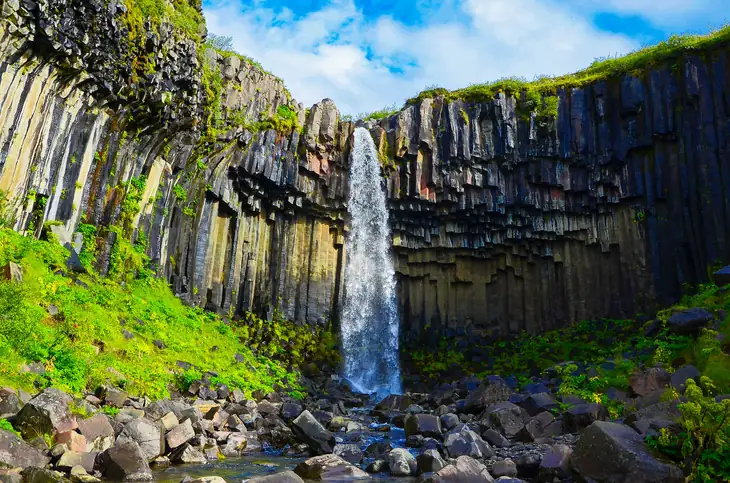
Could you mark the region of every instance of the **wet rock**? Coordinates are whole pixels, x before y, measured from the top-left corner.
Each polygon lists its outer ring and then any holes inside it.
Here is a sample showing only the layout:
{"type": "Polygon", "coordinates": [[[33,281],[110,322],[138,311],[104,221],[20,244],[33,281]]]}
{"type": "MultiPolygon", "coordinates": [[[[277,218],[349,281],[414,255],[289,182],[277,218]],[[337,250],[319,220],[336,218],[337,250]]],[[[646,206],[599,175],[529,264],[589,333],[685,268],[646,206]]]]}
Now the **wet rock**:
{"type": "Polygon", "coordinates": [[[464,405],[464,412],[474,414],[482,412],[487,406],[495,403],[507,401],[512,392],[503,381],[486,381],[480,385],[477,389],[469,394],[465,400],[464,405]]]}
{"type": "Polygon", "coordinates": [[[169,456],[171,462],[178,464],[183,464],[206,463],[206,458],[201,450],[187,443],[185,443],[171,452],[169,456]]]}
{"type": "Polygon", "coordinates": [[[165,448],[161,432],[158,426],[145,418],[138,418],[128,423],[117,438],[116,445],[126,442],[135,442],[139,447],[144,457],[147,461],[151,460],[163,454],[165,448]]]}
{"type": "Polygon", "coordinates": [[[15,434],[11,432],[0,429],[0,466],[19,467],[28,467],[32,466],[43,467],[50,462],[50,458],[46,457],[42,452],[26,443],[15,434]]]}
{"type": "Polygon", "coordinates": [[[553,481],[555,478],[562,479],[570,475],[570,462],[573,451],[569,446],[562,444],[557,444],[550,447],[547,452],[543,455],[539,470],[539,475],[542,481],[553,481]]]}
{"type": "Polygon", "coordinates": [[[422,435],[426,437],[440,437],[442,433],[440,419],[436,416],[428,414],[409,414],[405,419],[405,431],[406,437],[413,435],[422,435]]]}
{"type": "Polygon", "coordinates": [[[598,421],[589,426],[583,431],[572,456],[572,465],[583,478],[589,478],[599,482],[625,481],[635,483],[681,483],[685,480],[682,471],[675,466],[658,461],[646,446],[641,436],[629,427],[617,423],[598,421]]]}
{"type": "Polygon", "coordinates": [[[705,309],[697,308],[692,308],[673,315],[667,320],[667,326],[672,334],[683,336],[691,336],[698,335],[701,330],[709,325],[714,319],[713,315],[705,309]]]}
{"type": "Polygon", "coordinates": [[[494,450],[474,432],[469,430],[463,430],[461,432],[447,435],[444,441],[444,448],[452,458],[456,458],[460,456],[469,456],[475,458],[488,458],[494,456],[494,450]]]}
{"type": "Polygon", "coordinates": [[[248,437],[243,434],[230,434],[225,441],[225,445],[221,448],[221,452],[224,456],[229,457],[235,457],[240,456],[243,451],[248,447],[248,437]]]}
{"type": "Polygon", "coordinates": [[[147,460],[140,447],[136,442],[131,440],[127,441],[119,442],[114,446],[100,454],[96,461],[96,469],[100,471],[104,477],[112,479],[128,481],[152,481],[152,475],[147,460]]]}
{"type": "Polygon", "coordinates": [[[296,437],[310,446],[315,453],[320,455],[332,453],[334,446],[336,442],[333,434],[327,430],[313,417],[309,411],[305,410],[292,422],[292,429],[296,437]]]}
{"type": "Polygon", "coordinates": [[[590,425],[595,421],[603,421],[608,419],[608,411],[600,404],[596,403],[574,406],[563,413],[563,428],[566,433],[577,433],[582,429],[590,425]]]}
{"type": "Polygon", "coordinates": [[[491,475],[496,478],[505,476],[510,477],[516,477],[518,474],[517,466],[513,460],[509,459],[502,460],[495,463],[491,471],[491,475]]]}
{"type": "Polygon", "coordinates": [[[360,448],[357,444],[338,444],[334,446],[333,454],[340,457],[349,462],[354,464],[358,464],[362,461],[363,457],[363,453],[360,448]]]}
{"type": "Polygon", "coordinates": [[[370,444],[366,449],[363,455],[368,458],[372,458],[378,460],[384,460],[387,456],[387,455],[393,448],[390,443],[383,441],[379,441],[370,444]]]}
{"type": "Polygon", "coordinates": [[[395,476],[408,476],[417,472],[417,464],[415,458],[408,450],[401,448],[395,448],[388,455],[388,461],[391,474],[395,476]]]}
{"type": "Polygon", "coordinates": [[[651,368],[644,371],[637,372],[629,378],[629,386],[633,394],[640,396],[645,396],[653,392],[664,388],[668,386],[670,382],[670,376],[667,371],[661,368],[651,368]]]}
{"type": "Polygon", "coordinates": [[[262,476],[255,477],[247,480],[247,483],[304,483],[304,480],[300,477],[293,471],[286,471],[270,475],[262,476]]]}
{"type": "Polygon", "coordinates": [[[375,409],[379,411],[404,411],[413,403],[412,399],[408,396],[398,395],[393,394],[388,396],[381,401],[376,405],[375,409]]]}
{"type": "Polygon", "coordinates": [[[23,434],[24,439],[30,439],[47,434],[52,434],[76,429],[78,425],[69,408],[69,404],[74,401],[70,396],[54,388],[47,388],[24,405],[16,417],[15,428],[23,434]]]}
{"type": "Polygon", "coordinates": [[[341,458],[332,454],[326,454],[311,458],[297,465],[294,472],[302,478],[306,480],[333,481],[366,480],[370,478],[369,474],[341,458]]]}
{"type": "Polygon", "coordinates": [[[488,471],[485,465],[474,459],[467,456],[459,456],[453,464],[444,467],[424,481],[436,483],[493,483],[494,480],[488,471]]]}

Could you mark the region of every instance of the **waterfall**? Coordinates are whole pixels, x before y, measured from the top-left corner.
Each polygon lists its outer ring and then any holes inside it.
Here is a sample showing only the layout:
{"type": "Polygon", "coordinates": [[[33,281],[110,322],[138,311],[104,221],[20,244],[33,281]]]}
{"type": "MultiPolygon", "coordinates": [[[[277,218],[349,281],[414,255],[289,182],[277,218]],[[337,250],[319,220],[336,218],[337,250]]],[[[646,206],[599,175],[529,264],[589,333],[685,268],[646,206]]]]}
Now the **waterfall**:
{"type": "Polygon", "coordinates": [[[344,375],[357,389],[365,393],[376,392],[380,395],[401,392],[400,370],[398,349],[399,341],[399,322],[395,292],[395,272],[390,250],[391,240],[385,194],[381,184],[379,156],[370,134],[365,128],[356,128],[349,175],[350,189],[348,207],[351,218],[351,228],[347,240],[347,261],[345,271],[345,298],[341,321],[341,330],[345,364],[344,375]]]}

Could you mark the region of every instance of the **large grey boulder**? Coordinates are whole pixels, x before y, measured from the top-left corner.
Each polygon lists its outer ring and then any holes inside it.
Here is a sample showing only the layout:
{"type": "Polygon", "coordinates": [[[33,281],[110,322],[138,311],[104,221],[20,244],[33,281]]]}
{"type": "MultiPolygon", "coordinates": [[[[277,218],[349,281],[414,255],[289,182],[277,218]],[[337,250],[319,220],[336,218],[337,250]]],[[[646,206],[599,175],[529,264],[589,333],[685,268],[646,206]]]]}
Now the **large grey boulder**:
{"type": "Polygon", "coordinates": [[[539,470],[539,475],[543,481],[553,481],[554,478],[562,479],[570,475],[570,461],[573,451],[571,447],[563,444],[556,444],[548,449],[548,450],[543,456],[539,470]]]}
{"type": "Polygon", "coordinates": [[[333,454],[338,456],[353,464],[359,464],[363,459],[363,453],[358,444],[337,444],[334,448],[333,454]]]}
{"type": "Polygon", "coordinates": [[[308,444],[314,453],[320,455],[332,453],[336,442],[334,435],[320,424],[308,410],[304,410],[292,423],[292,430],[295,436],[300,440],[308,444]]]}
{"type": "Polygon", "coordinates": [[[104,477],[111,479],[129,481],[152,481],[152,475],[146,458],[138,444],[131,440],[119,442],[113,447],[100,454],[96,461],[96,469],[101,472],[104,477]]]}
{"type": "Polygon", "coordinates": [[[406,449],[402,448],[395,448],[388,455],[388,461],[391,474],[395,476],[408,476],[417,472],[417,465],[415,457],[406,449]]]}
{"type": "Polygon", "coordinates": [[[90,418],[78,421],[79,431],[86,439],[88,451],[93,451],[102,452],[112,447],[114,443],[114,438],[115,434],[107,416],[103,414],[98,414],[90,418]]]}
{"type": "Polygon", "coordinates": [[[667,325],[669,329],[674,335],[687,336],[697,335],[702,329],[710,324],[714,319],[713,314],[703,308],[692,308],[672,315],[667,321],[667,325]]]}
{"type": "Polygon", "coordinates": [[[182,464],[205,463],[207,460],[204,454],[199,448],[192,446],[187,443],[185,443],[174,450],[170,455],[170,461],[177,464],[182,464]]]}
{"type": "Polygon", "coordinates": [[[465,429],[460,432],[447,435],[444,441],[444,448],[450,457],[455,458],[462,456],[469,456],[475,458],[490,458],[495,454],[493,449],[476,433],[467,429],[465,429]]]}
{"type": "Polygon", "coordinates": [[[595,421],[602,421],[608,419],[609,415],[608,412],[602,404],[595,403],[583,404],[572,407],[563,413],[563,428],[566,433],[577,433],[584,428],[587,427],[595,421]]]}
{"type": "Polygon", "coordinates": [[[426,437],[441,437],[442,432],[440,420],[437,416],[426,414],[409,414],[405,419],[404,425],[406,438],[413,435],[422,435],[426,437]]]}
{"type": "Polygon", "coordinates": [[[485,381],[475,390],[470,393],[465,400],[464,407],[465,412],[474,414],[482,412],[488,405],[508,400],[512,392],[503,381],[485,381]]]}
{"type": "Polygon", "coordinates": [[[32,466],[41,467],[47,466],[51,459],[47,457],[37,449],[31,446],[19,438],[16,434],[4,430],[0,430],[0,466],[19,467],[28,467],[32,466]]]}
{"type": "Polygon", "coordinates": [[[424,451],[424,452],[416,458],[417,468],[417,474],[420,475],[426,473],[436,472],[447,465],[438,450],[432,449],[424,451]]]}
{"type": "Polygon", "coordinates": [[[165,448],[160,429],[158,426],[145,418],[139,418],[128,423],[121,432],[116,441],[117,445],[121,443],[132,441],[138,444],[143,455],[148,462],[164,453],[165,448]]]}
{"type": "Polygon", "coordinates": [[[502,434],[508,438],[514,438],[524,426],[528,418],[527,412],[522,408],[510,402],[501,402],[488,406],[482,418],[483,422],[485,419],[489,425],[495,429],[499,430],[502,434]]]}
{"type": "Polygon", "coordinates": [[[54,435],[61,432],[70,431],[77,428],[77,423],[68,406],[74,401],[70,396],[55,388],[47,388],[24,405],[16,417],[15,426],[22,434],[24,439],[28,440],[48,434],[54,435]]]}
{"type": "Polygon", "coordinates": [[[371,478],[369,474],[339,457],[332,454],[327,454],[311,458],[297,465],[294,472],[302,478],[306,480],[335,481],[369,480],[371,478]]]}
{"type": "Polygon", "coordinates": [[[470,457],[466,456],[461,456],[451,465],[446,466],[435,473],[425,481],[435,483],[493,483],[494,480],[488,471],[485,465],[470,457]]]}
{"type": "Polygon", "coordinates": [[[657,460],[646,446],[641,436],[630,428],[621,424],[611,422],[597,421],[588,426],[582,433],[572,455],[572,464],[576,471],[585,479],[590,479],[600,483],[616,483],[621,482],[644,483],[684,483],[684,475],[678,467],[657,460]]]}
{"type": "Polygon", "coordinates": [[[177,425],[167,433],[165,437],[168,447],[172,449],[178,448],[189,441],[196,435],[190,419],[186,419],[183,423],[177,425]]]}
{"type": "Polygon", "coordinates": [[[6,419],[12,417],[16,415],[21,411],[23,404],[18,395],[14,393],[9,393],[3,397],[0,401],[0,418],[6,419]]]}

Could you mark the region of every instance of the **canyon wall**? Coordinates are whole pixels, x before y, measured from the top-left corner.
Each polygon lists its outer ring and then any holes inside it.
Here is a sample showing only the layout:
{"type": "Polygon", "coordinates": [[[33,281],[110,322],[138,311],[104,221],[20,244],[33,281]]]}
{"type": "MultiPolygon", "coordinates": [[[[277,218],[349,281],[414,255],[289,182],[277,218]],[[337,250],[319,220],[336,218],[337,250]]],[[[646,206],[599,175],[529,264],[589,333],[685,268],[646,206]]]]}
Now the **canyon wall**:
{"type": "MultiPolygon", "coordinates": [[[[269,316],[276,307],[292,320],[315,325],[336,321],[342,298],[347,226],[347,169],[353,123],[343,121],[333,101],[325,100],[308,110],[291,99],[282,82],[240,56],[222,54],[180,37],[171,26],[148,32],[145,55],[155,57],[154,68],[137,77],[126,66],[122,2],[95,0],[11,2],[3,2],[0,30],[0,186],[15,202],[16,229],[40,236],[46,228],[68,244],[81,223],[97,226],[97,269],[108,272],[121,237],[144,248],[154,267],[184,300],[236,317],[249,310],[269,316]],[[297,126],[284,129],[270,122],[282,107],[296,116],[297,126]],[[220,120],[213,134],[204,127],[211,115],[220,120]],[[131,214],[125,203],[130,199],[136,207],[131,214]]],[[[434,339],[434,334],[485,336],[526,330],[536,332],[592,317],[627,317],[676,300],[685,284],[706,281],[708,266],[730,261],[727,232],[730,227],[730,48],[722,45],[578,88],[558,89],[558,115],[546,118],[524,110],[520,94],[499,93],[489,102],[469,103],[437,96],[408,106],[389,118],[366,123],[382,153],[384,181],[389,198],[404,339],[409,342],[434,339]]]]}

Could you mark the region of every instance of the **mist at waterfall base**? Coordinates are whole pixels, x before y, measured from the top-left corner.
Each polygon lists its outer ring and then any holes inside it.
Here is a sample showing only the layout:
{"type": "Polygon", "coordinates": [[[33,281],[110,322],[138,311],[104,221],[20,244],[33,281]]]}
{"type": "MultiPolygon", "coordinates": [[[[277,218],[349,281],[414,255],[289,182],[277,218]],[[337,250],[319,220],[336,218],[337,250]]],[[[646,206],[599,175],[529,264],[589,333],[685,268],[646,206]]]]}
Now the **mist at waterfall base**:
{"type": "Polygon", "coordinates": [[[396,300],[395,270],[391,256],[391,239],[385,193],[383,189],[378,153],[370,134],[365,128],[356,128],[354,135],[354,143],[350,161],[348,210],[351,217],[351,227],[347,240],[347,261],[345,271],[345,298],[341,319],[341,330],[344,359],[344,377],[361,393],[376,393],[379,397],[401,393],[399,354],[399,321],[396,300]]]}

